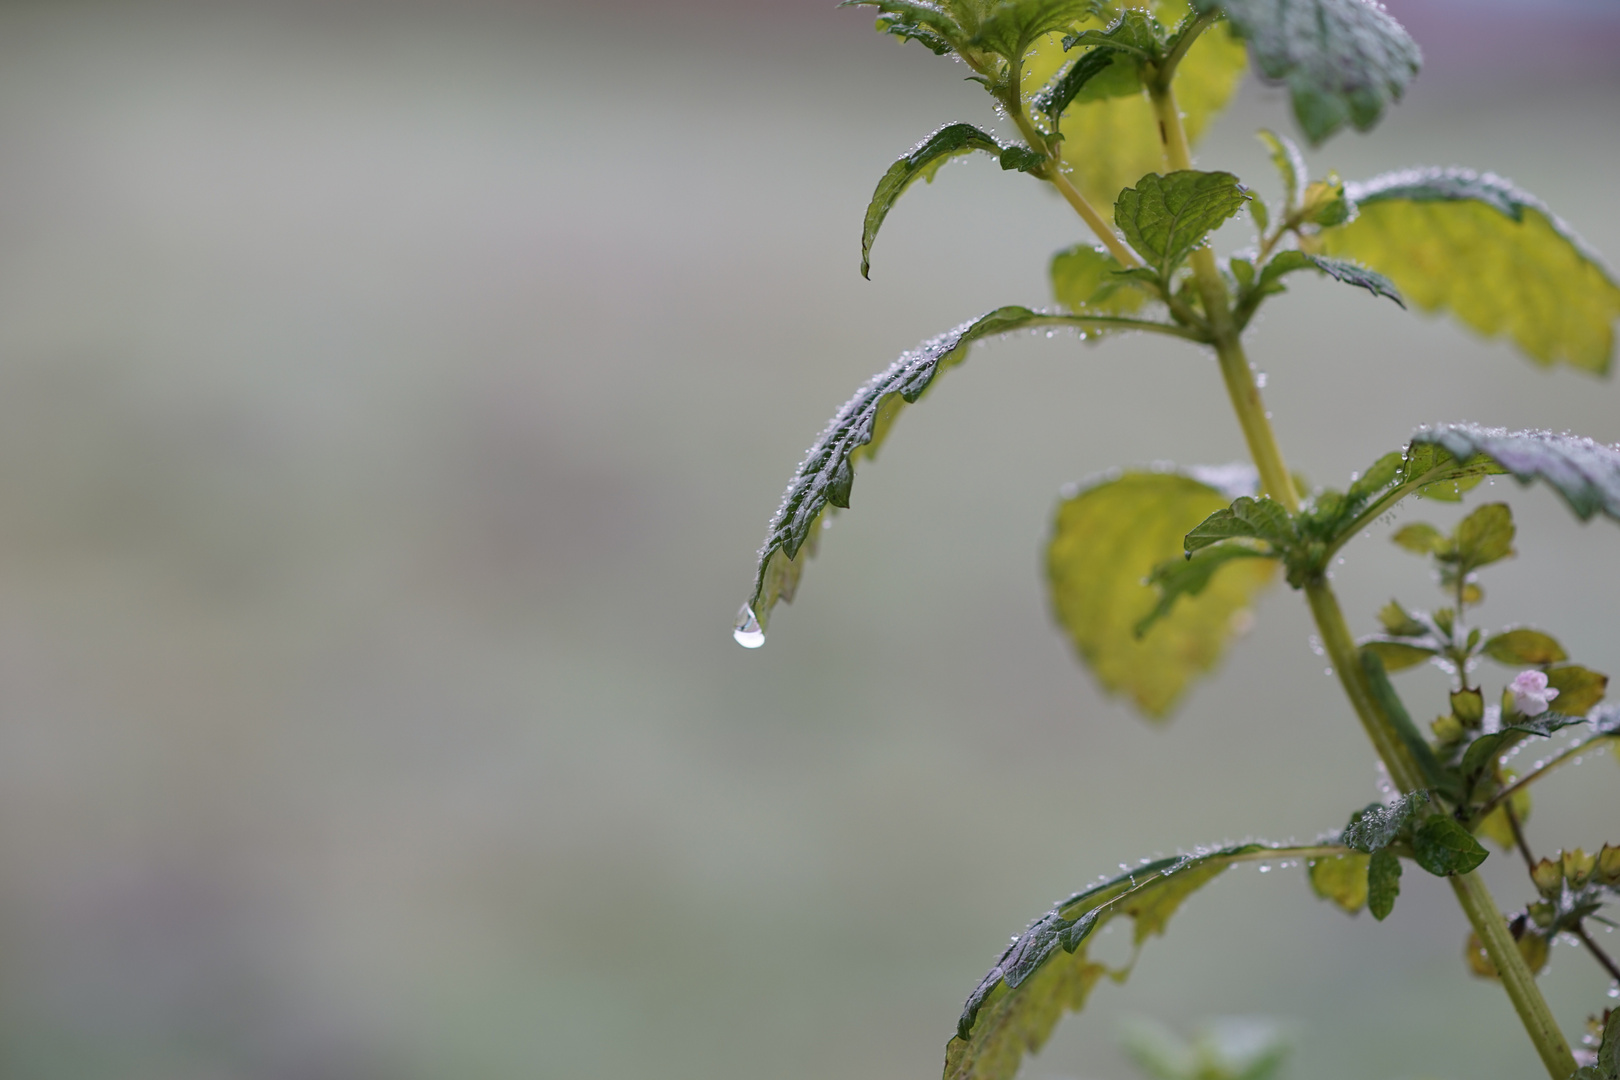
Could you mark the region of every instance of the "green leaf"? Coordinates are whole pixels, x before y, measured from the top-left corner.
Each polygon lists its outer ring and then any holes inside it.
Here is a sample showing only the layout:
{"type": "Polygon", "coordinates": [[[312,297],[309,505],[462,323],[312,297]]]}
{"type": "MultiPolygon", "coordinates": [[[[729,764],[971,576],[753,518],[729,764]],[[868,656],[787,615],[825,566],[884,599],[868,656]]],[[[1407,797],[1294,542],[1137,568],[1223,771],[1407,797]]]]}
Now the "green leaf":
{"type": "Polygon", "coordinates": [[[1135,943],[1160,932],[1185,897],[1237,862],[1327,855],[1320,847],[1276,847],[1252,843],[1194,855],[1177,856],[1142,865],[1069,898],[1036,921],[1009,946],[967,1000],[954,1037],[946,1047],[944,1080],[1012,1080],[1025,1053],[1041,1049],[1064,1012],[1082,1009],[1091,987],[1105,974],[1121,979],[1128,972],[1113,972],[1087,956],[1086,943],[1095,932],[1122,914],[1133,918],[1135,943]]]}
{"type": "Polygon", "coordinates": [[[1579,437],[1542,432],[1511,432],[1468,425],[1452,425],[1420,429],[1412,438],[1405,475],[1409,482],[1429,476],[1447,479],[1454,477],[1509,473],[1525,485],[1540,478],[1551,486],[1583,521],[1601,513],[1620,521],[1620,450],[1579,437]],[[1448,454],[1450,461],[1437,456],[1426,458],[1417,451],[1427,445],[1448,454]]]}
{"type": "Polygon", "coordinates": [[[1373,803],[1354,815],[1341,836],[1340,841],[1344,846],[1363,854],[1372,854],[1384,849],[1399,836],[1419,811],[1429,803],[1427,791],[1417,791],[1401,797],[1391,804],[1373,803]]]}
{"type": "MultiPolygon", "coordinates": [[[[1416,637],[1428,634],[1428,627],[1414,618],[1394,599],[1384,606],[1377,615],[1388,634],[1399,637],[1416,637]]],[[[1386,668],[1390,667],[1386,659],[1386,668]]]]}
{"type": "Polygon", "coordinates": [[[1089,30],[1064,36],[1064,51],[1083,46],[1091,46],[1031,100],[1032,106],[1044,114],[1060,129],[1062,113],[1072,104],[1137,95],[1142,92],[1141,59],[1159,54],[1163,29],[1148,11],[1127,8],[1106,30],[1089,30]]]}
{"type": "Polygon", "coordinates": [[[881,32],[888,33],[905,40],[916,40],[938,55],[960,50],[965,43],[966,36],[961,26],[937,4],[907,0],[843,0],[839,7],[867,6],[880,9],[876,27],[881,32]]]}
{"type": "Polygon", "coordinates": [[[1547,670],[1549,688],[1558,690],[1557,707],[1559,712],[1573,716],[1584,716],[1605,697],[1608,676],[1578,665],[1565,665],[1547,670]]]}
{"type": "MultiPolygon", "coordinates": [[[[1146,173],[1165,169],[1163,147],[1151,104],[1145,94],[1072,101],[1056,123],[1062,135],[1061,153],[1072,180],[1095,206],[1112,206],[1121,190],[1146,173]]],[[[1176,70],[1175,89],[1189,140],[1194,144],[1232,97],[1248,65],[1246,50],[1224,22],[1208,29],[1194,42],[1176,70]]],[[[1074,59],[1055,35],[1039,41],[1024,63],[1024,85],[1029,96],[1043,91],[1074,59]]],[[[1162,4],[1158,7],[1166,21],[1173,20],[1173,4],[1162,4]]]]}
{"type": "Polygon", "coordinates": [[[928,341],[897,359],[890,367],[872,378],[839,410],[809,450],[790,481],[760,551],[753,594],[740,613],[736,629],[738,640],[750,646],[761,644],[775,603],[792,599],[807,556],[813,552],[826,506],[848,507],[856,464],[874,455],[903,406],[920,400],[939,372],[964,360],[973,341],[1030,327],[1075,325],[1074,317],[1039,313],[1017,306],[999,308],[928,341]]]}
{"type": "Polygon", "coordinates": [[[1252,472],[1240,477],[1210,469],[1181,472],[1128,472],[1092,482],[1058,506],[1046,559],[1052,607],[1084,662],[1109,692],[1127,694],[1147,716],[1162,717],[1172,709],[1192,679],[1215,666],[1235,628],[1247,620],[1258,592],[1274,578],[1274,565],[1257,561],[1233,566],[1206,580],[1201,594],[1184,600],[1165,618],[1138,638],[1134,629],[1159,601],[1155,591],[1141,584],[1156,565],[1170,558],[1179,562],[1184,533],[1212,510],[1228,503],[1241,485],[1253,485],[1252,472]]]}
{"type": "Polygon", "coordinates": [[[1363,650],[1371,652],[1379,658],[1387,672],[1396,672],[1414,667],[1427,662],[1439,653],[1438,649],[1402,641],[1393,641],[1373,639],[1360,643],[1363,650]]]}
{"type": "Polygon", "coordinates": [[[1451,558],[1457,563],[1459,573],[1465,574],[1473,569],[1492,564],[1515,554],[1512,545],[1516,532],[1509,506],[1501,502],[1481,506],[1459,522],[1453,534],[1455,553],[1451,558]]]}
{"type": "Polygon", "coordinates": [[[1117,260],[1103,248],[1082,244],[1057,253],[1051,262],[1050,275],[1054,296],[1058,303],[1078,313],[1088,311],[1110,314],[1129,314],[1141,308],[1148,298],[1143,291],[1118,274],[1123,269],[1117,260]]]}
{"type": "Polygon", "coordinates": [[[1368,897],[1368,868],[1369,856],[1358,852],[1339,856],[1332,856],[1309,860],[1307,865],[1309,881],[1314,893],[1320,898],[1330,900],[1350,914],[1355,914],[1366,905],[1368,897]]]}
{"type": "Polygon", "coordinates": [[[1262,297],[1284,291],[1279,279],[1290,273],[1304,269],[1315,269],[1341,282],[1366,289],[1375,296],[1385,296],[1404,308],[1404,301],[1392,283],[1380,274],[1347,261],[1308,253],[1300,250],[1290,249],[1277,253],[1261,271],[1258,281],[1240,304],[1239,321],[1246,321],[1262,297]]]}
{"type": "Polygon", "coordinates": [[[1416,830],[1413,839],[1414,856],[1419,865],[1428,872],[1437,876],[1468,873],[1482,863],[1488,856],[1488,852],[1464,827],[1451,817],[1442,815],[1432,818],[1416,830]]]}
{"type": "Polygon", "coordinates": [[[1364,132],[1376,124],[1389,104],[1399,101],[1420,65],[1420,50],[1404,29],[1379,6],[1358,0],[1192,0],[1199,11],[1224,10],[1239,36],[1247,40],[1256,66],[1267,79],[1289,85],[1296,119],[1311,143],[1319,144],[1347,122],[1364,132]]]}
{"type": "Polygon", "coordinates": [[[1382,296],[1390,299],[1404,309],[1405,302],[1391,281],[1382,275],[1352,262],[1321,256],[1307,256],[1312,264],[1319,270],[1338,281],[1365,289],[1375,296],[1382,296]]]}
{"type": "Polygon", "coordinates": [[[1608,371],[1614,349],[1613,323],[1620,314],[1620,287],[1597,256],[1540,201],[1495,176],[1458,169],[1423,169],[1390,174],[1346,187],[1360,211],[1355,221],[1321,232],[1318,243],[1325,254],[1352,257],[1390,277],[1422,311],[1446,310],[1486,337],[1505,335],[1539,365],[1561,362],[1600,374],[1608,371]]]}
{"type": "Polygon", "coordinates": [[[1413,523],[1403,527],[1391,536],[1393,542],[1411,552],[1421,555],[1437,554],[1449,546],[1449,541],[1437,528],[1425,523],[1413,523]]]}
{"type": "Polygon", "coordinates": [[[1020,60],[1038,38],[1054,32],[1068,29],[1078,20],[1089,18],[1097,9],[1091,0],[1001,0],[992,5],[969,44],[991,50],[1008,59],[1020,60]]]}
{"type": "Polygon", "coordinates": [[[1122,190],[1115,204],[1114,219],[1126,239],[1165,280],[1205,239],[1208,233],[1238,211],[1248,194],[1232,173],[1182,170],[1163,175],[1149,173],[1138,180],[1135,187],[1122,190]]]}
{"type": "Polygon", "coordinates": [[[876,186],[865,215],[862,238],[862,276],[869,277],[871,247],[887,214],[906,189],[919,179],[931,182],[941,166],[952,158],[980,151],[990,153],[1001,159],[1005,151],[1018,148],[1004,148],[990,135],[968,123],[953,123],[938,129],[893,164],[885,173],[876,186]]]}
{"type": "Polygon", "coordinates": [[[1511,666],[1540,665],[1554,663],[1567,659],[1567,655],[1557,640],[1544,633],[1530,629],[1518,628],[1495,635],[1485,641],[1481,648],[1483,654],[1500,663],[1511,666]]]}
{"type": "Polygon", "coordinates": [[[1378,851],[1371,856],[1368,866],[1367,883],[1368,909],[1377,921],[1383,921],[1391,912],[1400,891],[1399,881],[1402,871],[1399,859],[1386,848],[1378,851]]]}
{"type": "Polygon", "coordinates": [[[1584,722],[1580,717],[1548,712],[1531,719],[1523,720],[1505,727],[1499,731],[1480,736],[1471,742],[1464,753],[1458,768],[1466,783],[1473,786],[1495,760],[1527,736],[1548,737],[1560,729],[1584,722]]]}
{"type": "Polygon", "coordinates": [[[1286,549],[1295,539],[1293,524],[1287,511],[1267,495],[1257,499],[1244,496],[1212,514],[1186,534],[1183,550],[1189,555],[1220,541],[1233,538],[1251,538],[1266,541],[1278,549],[1286,549]]]}
{"type": "Polygon", "coordinates": [[[1609,1080],[1620,1078],[1620,1008],[1610,1010],[1604,1026],[1595,1065],[1605,1073],[1609,1080]]]}
{"type": "Polygon", "coordinates": [[[1272,161],[1278,172],[1283,184],[1285,195],[1285,212],[1291,212],[1298,206],[1301,193],[1308,179],[1308,172],[1301,152],[1293,141],[1268,129],[1261,129],[1256,135],[1268,148],[1272,161]]]}
{"type": "Polygon", "coordinates": [[[1365,648],[1360,650],[1360,656],[1368,687],[1374,700],[1406,746],[1423,775],[1428,786],[1450,794],[1454,785],[1441,766],[1428,742],[1417,729],[1387,676],[1381,656],[1375,651],[1365,648]]]}

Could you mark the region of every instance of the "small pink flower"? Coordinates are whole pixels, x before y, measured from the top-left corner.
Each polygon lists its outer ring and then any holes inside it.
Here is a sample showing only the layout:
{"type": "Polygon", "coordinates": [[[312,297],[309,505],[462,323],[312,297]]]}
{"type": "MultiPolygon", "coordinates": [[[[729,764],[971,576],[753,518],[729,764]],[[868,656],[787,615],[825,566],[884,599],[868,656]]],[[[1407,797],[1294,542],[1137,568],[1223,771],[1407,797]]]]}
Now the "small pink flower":
{"type": "Polygon", "coordinates": [[[1545,673],[1537,670],[1527,670],[1520,673],[1513,681],[1509,688],[1514,697],[1515,708],[1522,714],[1528,717],[1539,715],[1547,710],[1551,701],[1559,695],[1560,691],[1548,687],[1548,680],[1545,673]]]}

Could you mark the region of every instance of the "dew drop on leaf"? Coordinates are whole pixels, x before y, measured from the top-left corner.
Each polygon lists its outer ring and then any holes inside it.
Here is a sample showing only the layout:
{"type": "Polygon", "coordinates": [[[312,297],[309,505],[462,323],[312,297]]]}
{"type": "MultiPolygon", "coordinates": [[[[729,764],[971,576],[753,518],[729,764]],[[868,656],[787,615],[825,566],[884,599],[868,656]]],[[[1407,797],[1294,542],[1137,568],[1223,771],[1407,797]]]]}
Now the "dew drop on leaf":
{"type": "Polygon", "coordinates": [[[745,648],[756,649],[765,643],[765,634],[750,606],[744,605],[739,612],[737,624],[734,630],[734,639],[745,648]]]}

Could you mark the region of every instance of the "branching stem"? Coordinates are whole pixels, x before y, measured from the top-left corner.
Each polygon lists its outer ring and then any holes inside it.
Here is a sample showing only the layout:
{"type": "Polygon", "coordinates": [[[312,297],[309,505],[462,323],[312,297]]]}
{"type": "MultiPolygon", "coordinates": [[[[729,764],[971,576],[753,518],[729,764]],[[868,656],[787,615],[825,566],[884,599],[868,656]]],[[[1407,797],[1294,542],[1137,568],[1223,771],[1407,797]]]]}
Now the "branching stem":
{"type": "Polygon", "coordinates": [[[1573,745],[1546,762],[1540,767],[1520,778],[1494,795],[1478,809],[1474,816],[1476,822],[1514,796],[1517,792],[1543,777],[1554,769],[1570,760],[1588,751],[1597,743],[1615,736],[1609,735],[1598,735],[1573,745]]]}
{"type": "MultiPolygon", "coordinates": [[[[1292,513],[1299,509],[1299,500],[1286,467],[1230,314],[1228,293],[1208,247],[1195,251],[1190,261],[1211,327],[1223,377],[1265,491],[1292,513]]],[[[1576,1069],[1575,1060],[1484,881],[1472,872],[1450,877],[1460,903],[1499,974],[1508,995],[1552,1080],[1566,1080],[1576,1069]]],[[[1324,646],[1355,712],[1398,788],[1409,793],[1424,786],[1421,772],[1392,723],[1376,703],[1361,666],[1359,653],[1330,584],[1320,575],[1306,584],[1305,591],[1324,646]]],[[[1155,81],[1148,85],[1169,168],[1178,170],[1191,168],[1190,149],[1172,88],[1155,81]]]]}

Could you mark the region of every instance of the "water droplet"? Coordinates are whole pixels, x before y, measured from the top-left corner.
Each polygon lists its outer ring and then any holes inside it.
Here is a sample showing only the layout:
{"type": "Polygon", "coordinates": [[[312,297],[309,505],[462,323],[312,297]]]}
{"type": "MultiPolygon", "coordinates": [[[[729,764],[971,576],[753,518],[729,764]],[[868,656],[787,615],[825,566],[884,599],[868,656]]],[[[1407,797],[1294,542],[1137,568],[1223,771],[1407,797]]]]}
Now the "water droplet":
{"type": "Polygon", "coordinates": [[[1260,873],[1265,874],[1270,872],[1271,866],[1267,864],[1261,864],[1258,869],[1260,873]]]}
{"type": "Polygon", "coordinates": [[[1334,673],[1334,669],[1330,666],[1324,668],[1324,675],[1331,677],[1334,673]]]}
{"type": "Polygon", "coordinates": [[[1263,389],[1267,386],[1268,380],[1267,372],[1261,371],[1255,374],[1255,384],[1258,389],[1263,389]]]}
{"type": "Polygon", "coordinates": [[[734,634],[735,640],[745,648],[756,649],[765,644],[765,633],[750,606],[745,604],[739,612],[734,634]]]}
{"type": "Polygon", "coordinates": [[[1606,996],[1612,999],[1620,999],[1620,985],[1610,986],[1606,996]]]}

